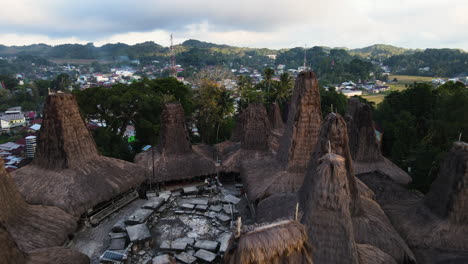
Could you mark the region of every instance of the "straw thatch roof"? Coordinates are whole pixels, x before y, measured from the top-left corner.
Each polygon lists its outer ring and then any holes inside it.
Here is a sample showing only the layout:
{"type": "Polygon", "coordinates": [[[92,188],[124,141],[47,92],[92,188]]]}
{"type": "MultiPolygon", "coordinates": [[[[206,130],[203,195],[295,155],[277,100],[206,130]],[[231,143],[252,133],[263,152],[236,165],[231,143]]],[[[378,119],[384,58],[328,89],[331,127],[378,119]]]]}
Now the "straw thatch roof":
{"type": "Polygon", "coordinates": [[[17,189],[11,177],[6,171],[3,165],[3,161],[0,157],[0,223],[2,223],[22,250],[28,251],[33,249],[60,245],[68,240],[68,235],[74,232],[76,228],[76,221],[77,219],[56,207],[33,205],[27,204],[17,189]]]}
{"type": "Polygon", "coordinates": [[[278,153],[278,159],[284,164],[287,171],[292,172],[304,173],[308,165],[313,150],[318,139],[322,119],[321,115],[320,96],[317,77],[314,72],[301,72],[298,76],[296,80],[287,122],[278,153]]]}
{"type": "Polygon", "coordinates": [[[414,251],[419,263],[430,264],[464,264],[468,263],[468,251],[445,250],[423,249],[418,249],[414,251]]]}
{"type": "Polygon", "coordinates": [[[135,158],[135,163],[141,165],[147,169],[148,178],[152,178],[153,182],[175,181],[178,180],[189,179],[200,176],[210,175],[216,173],[215,161],[205,156],[203,152],[197,152],[197,148],[192,148],[186,126],[185,121],[185,115],[182,106],[178,103],[170,103],[166,104],[161,116],[162,123],[159,142],[157,147],[148,150],[139,154],[135,158]],[[154,179],[153,176],[153,167],[154,169],[154,179]]]}
{"type": "Polygon", "coordinates": [[[27,201],[33,204],[51,205],[56,206],[71,214],[78,216],[99,203],[109,200],[119,194],[127,191],[139,185],[144,179],[144,169],[132,163],[99,155],[93,138],[79,112],[78,106],[72,94],[53,94],[48,96],[44,108],[44,118],[38,138],[36,156],[32,164],[21,168],[12,173],[14,179],[18,188],[27,201]]]}
{"type": "Polygon", "coordinates": [[[281,110],[278,104],[277,103],[273,103],[270,108],[269,119],[271,124],[271,128],[274,130],[278,130],[282,132],[284,130],[285,126],[283,119],[282,120],[281,110]]]}
{"type": "Polygon", "coordinates": [[[445,158],[441,165],[438,176],[426,197],[422,199],[415,199],[395,201],[384,206],[384,210],[396,228],[411,247],[418,248],[426,248],[442,250],[459,250],[468,251],[468,220],[465,216],[467,215],[466,202],[468,199],[468,190],[467,186],[468,176],[468,143],[456,142],[445,158]]]}
{"type": "Polygon", "coordinates": [[[310,255],[311,249],[308,243],[307,235],[303,225],[295,221],[281,221],[275,223],[252,227],[249,231],[243,233],[235,242],[231,244],[224,258],[225,263],[232,264],[313,264],[312,259],[310,255]]]}
{"type": "Polygon", "coordinates": [[[307,166],[318,138],[321,122],[320,98],[317,78],[313,72],[303,72],[297,77],[286,127],[280,143],[279,149],[275,157],[268,157],[257,160],[244,161],[241,165],[241,176],[244,182],[249,199],[258,201],[276,193],[296,191],[302,184],[307,166]]]}
{"type": "Polygon", "coordinates": [[[277,221],[280,219],[294,219],[295,217],[296,206],[299,201],[296,193],[278,193],[262,200],[258,204],[256,210],[256,223],[269,223],[277,221]]]}
{"type": "Polygon", "coordinates": [[[468,144],[463,142],[456,142],[441,165],[438,177],[436,179],[432,184],[430,190],[427,195],[425,200],[428,207],[441,218],[448,219],[452,224],[468,225],[468,144]]]}
{"type": "Polygon", "coordinates": [[[0,263],[4,264],[13,263],[26,263],[27,255],[19,249],[17,245],[6,229],[2,224],[0,221],[0,263]]]}
{"type": "Polygon", "coordinates": [[[367,244],[357,244],[358,253],[359,257],[359,264],[397,264],[397,262],[389,255],[377,248],[371,245],[367,244]]]}
{"type": "Polygon", "coordinates": [[[348,106],[345,118],[346,118],[349,138],[349,144],[354,163],[354,170],[356,175],[375,171],[379,171],[383,174],[388,176],[396,182],[402,184],[407,184],[411,182],[411,177],[405,172],[382,155],[380,150],[380,146],[375,135],[375,129],[372,117],[372,110],[370,106],[356,98],[352,98],[348,100],[348,106]]]}
{"type": "Polygon", "coordinates": [[[4,226],[0,222],[0,263],[3,264],[46,264],[50,263],[59,264],[89,264],[89,258],[85,255],[76,251],[68,249],[56,247],[52,248],[45,248],[33,250],[27,253],[23,252],[17,245],[4,226]]]}
{"type": "Polygon", "coordinates": [[[417,263],[413,253],[400,235],[395,229],[379,205],[375,201],[361,197],[361,213],[352,217],[354,233],[356,242],[362,244],[369,244],[380,249],[381,250],[392,257],[397,263],[417,263]]]}
{"type": "MultiPolygon", "coordinates": [[[[330,113],[325,119],[320,130],[320,135],[310,161],[309,170],[313,170],[317,168],[319,159],[326,154],[330,152],[334,153],[344,158],[346,169],[346,174],[351,196],[349,200],[351,204],[349,205],[353,216],[359,209],[360,195],[353,170],[353,163],[349,148],[346,123],[342,117],[338,114],[330,113]]],[[[299,193],[300,202],[303,207],[307,202],[306,196],[307,197],[310,190],[309,190],[311,183],[314,179],[310,177],[306,177],[299,193]]],[[[368,194],[370,191],[365,188],[364,184],[359,186],[364,189],[364,193],[368,194]]]]}
{"type": "Polygon", "coordinates": [[[240,173],[240,165],[243,160],[255,160],[261,157],[270,155],[271,153],[269,145],[270,131],[270,124],[265,107],[261,104],[251,104],[244,110],[238,120],[242,131],[240,134],[240,144],[232,141],[223,142],[216,145],[217,150],[221,157],[222,162],[221,167],[224,172],[231,172],[240,173]]]}
{"type": "Polygon", "coordinates": [[[350,210],[350,190],[347,177],[346,163],[343,157],[333,154],[327,154],[318,160],[318,167],[314,170],[309,170],[306,177],[312,179],[307,182],[309,192],[305,194],[308,202],[303,205],[303,214],[301,222],[305,225],[311,246],[315,249],[313,256],[314,263],[358,263],[358,256],[355,242],[350,210]]]}

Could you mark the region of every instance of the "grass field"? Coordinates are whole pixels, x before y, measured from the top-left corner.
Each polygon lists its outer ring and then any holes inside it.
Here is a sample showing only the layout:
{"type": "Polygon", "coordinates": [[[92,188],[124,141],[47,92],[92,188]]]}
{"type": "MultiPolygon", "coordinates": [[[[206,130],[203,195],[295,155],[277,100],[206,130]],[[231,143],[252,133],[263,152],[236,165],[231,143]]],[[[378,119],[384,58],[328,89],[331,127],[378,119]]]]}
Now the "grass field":
{"type": "Polygon", "coordinates": [[[397,75],[389,75],[389,80],[392,80],[397,77],[398,83],[395,83],[389,84],[390,88],[390,91],[388,92],[372,95],[368,95],[362,96],[369,101],[373,102],[377,105],[382,102],[384,98],[389,92],[394,91],[401,91],[405,89],[406,89],[406,85],[412,84],[416,82],[422,83],[431,82],[431,80],[437,78],[435,77],[427,77],[417,76],[397,75]]]}

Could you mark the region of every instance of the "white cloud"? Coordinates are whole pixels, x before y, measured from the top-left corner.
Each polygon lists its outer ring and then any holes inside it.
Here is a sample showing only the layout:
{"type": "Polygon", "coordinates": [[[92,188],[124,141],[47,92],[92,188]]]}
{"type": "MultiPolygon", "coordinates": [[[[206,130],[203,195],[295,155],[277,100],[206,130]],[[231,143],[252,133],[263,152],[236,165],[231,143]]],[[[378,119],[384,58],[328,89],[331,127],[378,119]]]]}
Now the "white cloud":
{"type": "Polygon", "coordinates": [[[354,48],[379,43],[384,43],[413,48],[438,47],[460,48],[468,50],[468,35],[464,33],[468,27],[468,0],[393,0],[329,0],[325,1],[315,0],[240,0],[236,1],[214,0],[173,0],[169,1],[157,0],[83,0],[79,1],[63,0],[17,0],[2,3],[4,12],[0,18],[0,44],[27,44],[41,42],[52,44],[71,42],[85,43],[94,42],[99,45],[109,42],[122,42],[130,44],[152,40],[163,45],[168,45],[170,32],[174,34],[177,43],[190,38],[213,42],[240,46],[280,48],[285,47],[322,45],[354,48]]]}

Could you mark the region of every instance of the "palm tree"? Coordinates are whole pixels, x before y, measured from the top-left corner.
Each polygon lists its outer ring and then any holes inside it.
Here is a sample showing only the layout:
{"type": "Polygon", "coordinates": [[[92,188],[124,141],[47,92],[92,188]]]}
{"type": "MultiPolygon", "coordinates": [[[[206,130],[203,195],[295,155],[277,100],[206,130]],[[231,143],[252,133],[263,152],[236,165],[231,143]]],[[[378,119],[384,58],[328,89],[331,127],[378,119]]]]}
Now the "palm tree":
{"type": "Polygon", "coordinates": [[[280,75],[280,80],[276,87],[275,95],[276,99],[275,101],[279,103],[283,103],[288,100],[292,94],[293,83],[293,79],[289,73],[286,72],[280,75]]]}
{"type": "Polygon", "coordinates": [[[232,92],[223,87],[221,87],[219,91],[218,102],[217,100],[218,115],[216,135],[216,142],[218,142],[219,138],[219,132],[221,124],[225,122],[225,118],[234,112],[234,99],[232,96],[232,92]]]}
{"type": "Polygon", "coordinates": [[[267,84],[267,104],[269,101],[269,94],[271,86],[271,80],[274,74],[274,70],[271,68],[265,68],[264,71],[264,77],[267,84]]]}

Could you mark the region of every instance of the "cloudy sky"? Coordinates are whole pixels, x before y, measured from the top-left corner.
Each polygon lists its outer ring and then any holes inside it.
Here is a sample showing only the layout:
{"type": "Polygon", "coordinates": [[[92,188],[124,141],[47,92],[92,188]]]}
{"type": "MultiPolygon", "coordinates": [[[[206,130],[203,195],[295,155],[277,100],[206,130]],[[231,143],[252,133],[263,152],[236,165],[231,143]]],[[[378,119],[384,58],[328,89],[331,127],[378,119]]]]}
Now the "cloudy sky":
{"type": "Polygon", "coordinates": [[[108,43],[120,42],[133,44],[151,40],[165,46],[169,45],[169,35],[173,33],[175,42],[179,43],[187,39],[195,39],[222,44],[251,47],[286,48],[306,45],[310,46],[323,45],[327,46],[356,48],[381,43],[411,48],[460,48],[468,51],[468,0],[269,0],[78,0],[2,0],[2,14],[0,18],[0,44],[9,45],[24,45],[38,43],[52,44],[93,42],[98,46],[108,43]]]}

